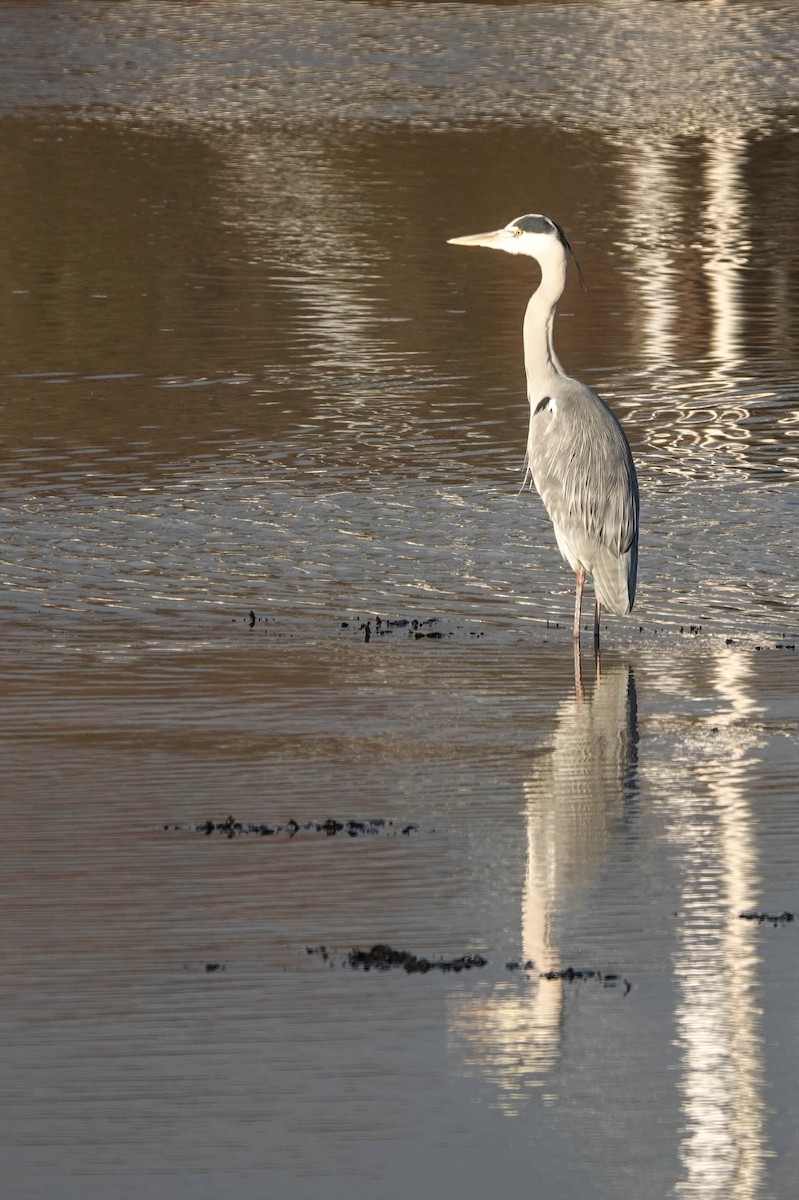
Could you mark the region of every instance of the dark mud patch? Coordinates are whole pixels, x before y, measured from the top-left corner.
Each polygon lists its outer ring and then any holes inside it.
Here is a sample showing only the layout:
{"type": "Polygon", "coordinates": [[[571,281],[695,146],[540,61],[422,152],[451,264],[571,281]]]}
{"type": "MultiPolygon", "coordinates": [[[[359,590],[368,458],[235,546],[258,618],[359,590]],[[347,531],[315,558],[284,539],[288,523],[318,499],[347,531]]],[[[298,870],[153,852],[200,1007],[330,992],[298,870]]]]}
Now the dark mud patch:
{"type": "Polygon", "coordinates": [[[340,629],[362,636],[365,642],[371,641],[372,636],[379,637],[400,634],[416,640],[426,639],[437,640],[454,637],[457,630],[441,628],[438,617],[386,619],[376,616],[364,620],[360,618],[354,621],[343,620],[340,624],[340,629]]]}
{"type": "Polygon", "coordinates": [[[216,835],[228,838],[253,836],[291,839],[299,835],[321,835],[327,837],[341,836],[350,838],[382,836],[386,837],[410,836],[419,832],[419,826],[414,823],[404,823],[382,818],[338,820],[330,817],[322,821],[306,821],[301,823],[291,819],[283,824],[264,823],[240,821],[229,815],[224,821],[208,820],[196,823],[164,824],[164,830],[175,832],[185,832],[210,836],[216,835]]]}
{"type": "MultiPolygon", "coordinates": [[[[323,945],[305,947],[307,955],[317,955],[325,962],[332,966],[348,967],[366,971],[400,969],[410,974],[426,974],[435,970],[447,973],[456,973],[489,966],[489,960],[480,953],[466,954],[451,958],[433,958],[398,949],[383,943],[377,943],[367,950],[356,948],[340,957],[323,945]]],[[[515,961],[505,963],[506,970],[514,972],[520,971],[528,977],[533,972],[542,980],[558,980],[570,983],[593,980],[608,988],[619,987],[625,996],[632,989],[632,983],[620,974],[590,969],[569,967],[537,973],[533,960],[515,961]]]]}
{"type": "MultiPolygon", "coordinates": [[[[352,950],[340,961],[339,965],[348,966],[353,969],[387,971],[393,968],[401,969],[409,974],[426,974],[431,971],[440,971],[446,973],[456,973],[486,966],[488,961],[480,954],[466,954],[452,958],[431,958],[421,956],[380,943],[367,950],[357,948],[352,950]]],[[[325,946],[306,947],[306,954],[319,954],[324,961],[332,961],[332,957],[325,946]]]]}
{"type": "MultiPolygon", "coordinates": [[[[539,979],[550,981],[559,981],[570,983],[593,980],[600,983],[606,988],[621,987],[625,996],[631,989],[632,985],[628,979],[614,972],[608,972],[587,968],[577,968],[570,966],[560,969],[537,972],[539,979]]],[[[528,975],[535,970],[535,964],[530,960],[523,962],[514,960],[506,963],[506,969],[510,971],[520,971],[528,975]]]]}
{"type": "MultiPolygon", "coordinates": [[[[336,628],[339,633],[365,642],[386,637],[403,637],[413,640],[442,640],[461,637],[480,638],[485,636],[483,629],[452,623],[437,616],[416,616],[389,618],[377,615],[340,618],[336,623],[336,628]]],[[[294,637],[299,631],[284,620],[282,629],[276,616],[259,616],[251,609],[243,618],[233,618],[234,623],[244,624],[248,629],[263,632],[273,637],[294,637]]]]}
{"type": "MultiPolygon", "coordinates": [[[[340,614],[331,618],[326,630],[317,623],[314,627],[314,637],[326,633],[333,636],[344,636],[362,643],[376,642],[387,638],[391,640],[474,641],[498,633],[500,637],[514,630],[514,637],[527,639],[541,635],[542,644],[549,643],[549,632],[556,631],[565,634],[572,626],[549,617],[536,622],[510,621],[511,630],[504,621],[502,627],[490,625],[486,628],[449,614],[388,617],[373,613],[353,615],[340,614]]],[[[684,623],[669,625],[617,626],[611,635],[618,646],[635,632],[648,638],[665,638],[707,643],[707,639],[722,638],[725,647],[739,646],[742,650],[795,652],[799,644],[794,635],[784,632],[778,640],[757,643],[755,634],[743,634],[725,637],[722,629],[700,623],[684,623]]],[[[268,613],[261,615],[253,608],[242,615],[231,617],[233,624],[243,626],[255,636],[260,633],[271,638],[300,639],[307,637],[308,625],[300,612],[281,611],[273,615],[268,613]]],[[[583,629],[588,632],[591,627],[584,623],[583,629]]]]}
{"type": "Polygon", "coordinates": [[[740,919],[755,921],[759,924],[763,924],[770,923],[775,927],[789,923],[794,920],[794,914],[788,911],[777,914],[757,911],[746,911],[739,914],[740,919]]]}
{"type": "Polygon", "coordinates": [[[632,988],[631,981],[615,973],[606,973],[597,970],[581,968],[574,968],[570,966],[565,968],[541,973],[539,977],[545,980],[572,983],[589,980],[593,980],[608,988],[621,987],[625,996],[632,988]]]}
{"type": "MultiPolygon", "coordinates": [[[[462,629],[446,629],[440,623],[438,617],[398,617],[394,620],[384,617],[369,617],[365,620],[360,617],[355,620],[342,620],[340,628],[363,638],[365,642],[371,642],[373,637],[387,637],[393,634],[412,638],[416,642],[428,637],[430,641],[440,641],[447,637],[456,637],[462,629]]],[[[482,632],[472,630],[469,636],[482,637],[482,632]]]]}

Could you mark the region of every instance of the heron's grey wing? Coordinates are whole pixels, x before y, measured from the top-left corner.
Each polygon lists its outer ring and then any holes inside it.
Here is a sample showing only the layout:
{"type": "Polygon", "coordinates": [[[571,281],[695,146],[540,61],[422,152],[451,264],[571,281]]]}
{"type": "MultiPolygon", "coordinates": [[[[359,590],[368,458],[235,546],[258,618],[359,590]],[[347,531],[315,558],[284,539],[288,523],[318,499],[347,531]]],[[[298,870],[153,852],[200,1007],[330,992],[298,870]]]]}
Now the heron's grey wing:
{"type": "Polygon", "coordinates": [[[560,551],[575,571],[580,565],[592,575],[600,604],[617,613],[630,612],[634,598],[637,569],[638,491],[635,469],[627,440],[615,416],[595,392],[574,380],[564,378],[546,406],[542,402],[531,411],[528,457],[533,481],[552,519],[560,551]]]}

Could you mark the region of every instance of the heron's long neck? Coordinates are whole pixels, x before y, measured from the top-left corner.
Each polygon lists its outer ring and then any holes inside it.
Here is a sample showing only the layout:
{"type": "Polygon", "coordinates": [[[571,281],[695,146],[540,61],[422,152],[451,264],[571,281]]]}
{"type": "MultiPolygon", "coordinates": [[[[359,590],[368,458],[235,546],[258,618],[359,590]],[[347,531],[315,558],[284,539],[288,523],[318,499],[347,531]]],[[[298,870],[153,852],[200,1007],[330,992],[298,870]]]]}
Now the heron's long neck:
{"type": "Polygon", "coordinates": [[[555,352],[553,342],[553,327],[557,304],[565,287],[566,271],[566,252],[558,245],[557,252],[540,263],[542,272],[541,283],[528,302],[523,325],[524,351],[528,396],[531,402],[540,400],[556,380],[565,374],[555,352]]]}

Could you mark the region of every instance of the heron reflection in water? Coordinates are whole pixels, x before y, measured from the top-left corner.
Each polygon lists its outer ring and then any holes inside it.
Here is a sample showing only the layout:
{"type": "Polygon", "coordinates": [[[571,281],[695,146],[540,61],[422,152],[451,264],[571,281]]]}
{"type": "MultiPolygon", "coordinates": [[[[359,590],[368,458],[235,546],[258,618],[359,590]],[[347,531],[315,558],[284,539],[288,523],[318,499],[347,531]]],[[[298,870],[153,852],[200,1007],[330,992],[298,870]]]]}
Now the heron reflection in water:
{"type": "Polygon", "coordinates": [[[527,471],[549,514],[561,554],[577,575],[573,637],[579,643],[582,597],[587,574],[594,580],[594,643],[598,647],[601,606],[620,616],[631,612],[635,596],[638,552],[639,497],[636,472],[628,441],[615,415],[596,392],[564,372],[553,346],[553,319],[565,286],[569,244],[562,229],[546,216],[529,213],[492,232],[447,239],[453,244],[482,246],[535,258],[541,269],[541,283],[528,302],[523,327],[524,354],[530,415],[526,462],[527,471]]]}
{"type": "MultiPolygon", "coordinates": [[[[562,1052],[567,1019],[582,1022],[579,1012],[567,1009],[562,969],[570,964],[569,949],[575,930],[583,929],[585,911],[596,902],[595,889],[603,867],[629,833],[638,812],[638,750],[637,697],[634,671],[628,662],[612,662],[586,691],[581,686],[563,697],[556,710],[551,744],[536,752],[528,778],[522,783],[526,857],[519,914],[522,960],[533,964],[527,983],[515,988],[505,983],[491,992],[459,998],[454,1016],[455,1036],[470,1048],[460,1054],[494,1080],[509,1111],[516,1111],[529,1089],[546,1083],[562,1052]]],[[[589,963],[614,969],[617,963],[589,963]]]]}

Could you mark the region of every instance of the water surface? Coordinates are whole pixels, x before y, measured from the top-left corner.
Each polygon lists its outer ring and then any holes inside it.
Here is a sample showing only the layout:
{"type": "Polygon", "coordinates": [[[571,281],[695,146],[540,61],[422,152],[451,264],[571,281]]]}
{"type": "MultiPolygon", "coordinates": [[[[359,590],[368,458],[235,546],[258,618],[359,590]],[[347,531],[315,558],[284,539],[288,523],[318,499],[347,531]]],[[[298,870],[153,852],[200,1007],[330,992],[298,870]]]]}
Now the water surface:
{"type": "Polygon", "coordinates": [[[2,477],[3,767],[6,1081],[1,1160],[14,1197],[402,1196],[428,1193],[637,1197],[644,1177],[654,1195],[789,1200],[796,1171],[795,923],[742,920],[741,912],[796,913],[797,639],[797,312],[795,12],[777,4],[367,4],[323,0],[317,4],[7,4],[0,15],[2,477]],[[445,245],[448,236],[494,227],[526,211],[546,211],[567,229],[589,287],[570,280],[555,333],[563,363],[608,398],[628,429],[642,490],[642,575],[634,617],[607,621],[600,672],[588,655],[576,680],[569,634],[573,586],[537,497],[520,493],[527,414],[519,329],[535,266],[445,245]],[[488,965],[463,974],[356,973],[346,952],[378,941],[436,958],[479,952],[488,965]],[[379,834],[351,838],[284,829],[330,818],[386,821],[379,834]],[[203,835],[190,826],[228,818],[283,826],[274,837],[203,835]]]}

